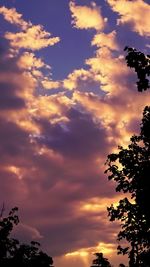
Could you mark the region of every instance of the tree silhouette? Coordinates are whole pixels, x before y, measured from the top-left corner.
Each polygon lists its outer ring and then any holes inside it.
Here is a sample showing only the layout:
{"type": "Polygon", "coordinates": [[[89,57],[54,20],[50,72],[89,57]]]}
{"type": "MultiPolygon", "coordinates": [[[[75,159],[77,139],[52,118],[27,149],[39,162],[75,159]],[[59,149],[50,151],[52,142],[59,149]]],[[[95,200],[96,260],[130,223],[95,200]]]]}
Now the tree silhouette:
{"type": "Polygon", "coordinates": [[[128,47],[124,47],[126,48],[123,50],[127,51],[126,62],[127,62],[127,66],[131,67],[129,68],[134,68],[134,69],[137,74],[138,79],[137,83],[138,91],[140,91],[141,92],[150,88],[150,82],[149,78],[150,74],[150,55],[145,55],[145,54],[141,52],[136,50],[136,49],[128,47]]]}
{"type": "Polygon", "coordinates": [[[103,257],[103,253],[97,253],[93,254],[96,256],[96,259],[93,260],[92,265],[91,267],[111,267],[110,263],[109,263],[108,259],[103,257]]]}
{"type": "Polygon", "coordinates": [[[40,244],[37,242],[31,241],[30,245],[26,244],[20,244],[20,243],[17,239],[11,238],[11,233],[13,229],[14,225],[16,225],[19,223],[19,219],[17,214],[18,208],[14,207],[10,212],[7,218],[5,218],[2,216],[0,220],[0,266],[5,267],[13,267],[11,266],[20,267],[48,267],[52,266],[53,262],[52,258],[42,251],[40,249],[40,244]]]}
{"type": "Polygon", "coordinates": [[[150,211],[149,207],[150,199],[150,133],[150,107],[145,107],[143,114],[143,117],[141,125],[141,133],[137,136],[135,135],[131,137],[130,142],[128,148],[119,147],[119,152],[108,155],[107,161],[108,169],[104,172],[108,173],[108,179],[117,182],[116,191],[125,193],[127,196],[119,201],[119,205],[115,208],[112,204],[108,209],[108,214],[110,218],[110,221],[121,220],[121,230],[118,235],[118,241],[124,239],[129,242],[130,246],[123,247],[119,245],[118,248],[118,253],[124,254],[128,254],[129,258],[129,266],[150,266],[150,211]]]}
{"type": "MultiPolygon", "coordinates": [[[[113,153],[108,155],[106,163],[108,167],[105,172],[108,174],[108,179],[116,182],[116,192],[122,192],[126,194],[124,198],[120,200],[116,208],[112,205],[108,209],[108,215],[111,221],[119,220],[121,223],[121,230],[118,234],[118,241],[124,240],[128,242],[129,246],[118,246],[118,254],[128,254],[130,267],[150,267],[150,211],[149,207],[150,197],[150,180],[149,176],[150,172],[150,107],[146,106],[143,113],[143,117],[141,125],[141,130],[138,136],[135,135],[131,137],[129,146],[125,148],[118,146],[118,153],[113,153]]],[[[124,51],[127,51],[126,61],[128,66],[134,69],[137,74],[138,79],[137,84],[138,91],[141,92],[150,88],[150,55],[147,55],[133,48],[125,47],[124,51]]]]}

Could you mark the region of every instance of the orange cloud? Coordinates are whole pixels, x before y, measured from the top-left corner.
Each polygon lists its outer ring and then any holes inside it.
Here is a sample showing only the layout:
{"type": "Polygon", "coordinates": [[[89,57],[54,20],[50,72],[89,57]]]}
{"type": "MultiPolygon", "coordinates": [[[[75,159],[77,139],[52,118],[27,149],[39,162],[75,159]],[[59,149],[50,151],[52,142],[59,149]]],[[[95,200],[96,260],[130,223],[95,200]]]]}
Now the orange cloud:
{"type": "Polygon", "coordinates": [[[41,25],[35,25],[31,27],[30,27],[26,30],[25,31],[16,33],[8,32],[5,33],[5,38],[9,40],[12,47],[19,49],[21,48],[33,50],[37,50],[50,46],[52,46],[60,41],[60,38],[58,37],[54,37],[52,38],[50,33],[46,32],[41,25]]]}
{"type": "Polygon", "coordinates": [[[121,57],[114,57],[112,53],[108,48],[104,46],[96,52],[96,56],[92,58],[86,60],[86,64],[90,66],[91,70],[95,75],[95,79],[99,80],[101,87],[102,90],[110,94],[118,94],[118,90],[120,91],[124,90],[123,84],[119,84],[116,80],[124,74],[124,75],[128,75],[130,71],[127,67],[124,61],[124,58],[120,56],[121,57]],[[117,82],[117,87],[116,85],[117,82]]]}
{"type": "Polygon", "coordinates": [[[97,7],[95,3],[93,1],[91,7],[86,6],[82,6],[76,5],[74,1],[71,1],[70,4],[70,11],[72,12],[72,16],[73,20],[72,23],[74,26],[75,27],[79,29],[88,29],[92,28],[98,30],[103,30],[105,26],[107,19],[102,17],[100,7],[97,7]]]}
{"type": "Polygon", "coordinates": [[[40,69],[45,68],[43,69],[49,70],[52,68],[44,62],[41,58],[37,58],[33,52],[27,51],[23,52],[19,50],[23,48],[26,50],[39,50],[48,46],[51,46],[60,41],[60,37],[56,37],[52,38],[50,33],[45,31],[41,25],[34,25],[33,26],[31,22],[27,22],[22,19],[22,15],[17,12],[15,8],[9,9],[4,6],[0,8],[0,12],[4,17],[4,19],[13,24],[20,27],[21,31],[16,33],[10,32],[6,32],[4,36],[10,41],[10,46],[7,58],[15,58],[18,54],[17,67],[24,71],[24,76],[28,77],[33,80],[36,84],[40,81],[44,89],[58,88],[60,85],[60,81],[53,81],[50,77],[52,73],[48,73],[48,75],[44,74],[40,69]]]}
{"type": "Polygon", "coordinates": [[[56,95],[46,96],[38,96],[36,99],[34,98],[31,104],[31,108],[29,110],[30,114],[35,118],[42,118],[51,119],[51,123],[52,122],[54,121],[55,123],[58,121],[64,120],[64,116],[63,114],[71,107],[72,103],[72,101],[61,93],[60,93],[56,95]]]}
{"type": "Polygon", "coordinates": [[[42,80],[42,84],[44,89],[56,89],[60,87],[61,87],[62,83],[58,81],[55,81],[48,79],[46,76],[45,79],[42,80]]]}
{"type": "Polygon", "coordinates": [[[45,66],[45,63],[41,60],[43,59],[37,58],[36,57],[34,54],[35,53],[25,52],[19,57],[18,63],[17,61],[18,66],[22,69],[32,70],[33,69],[39,69],[45,66]]]}
{"type": "Polygon", "coordinates": [[[0,14],[2,14],[3,15],[5,20],[6,20],[12,24],[19,26],[22,31],[16,33],[10,32],[6,32],[5,34],[5,38],[9,40],[11,45],[11,48],[14,48],[13,53],[18,51],[21,48],[32,50],[37,50],[50,46],[52,46],[60,41],[60,37],[51,37],[51,33],[48,32],[43,29],[43,26],[39,25],[34,25],[30,22],[26,22],[26,21],[22,19],[22,15],[21,14],[17,12],[15,8],[11,8],[9,9],[3,6],[1,7],[0,8],[0,14]]]}
{"type": "Polygon", "coordinates": [[[125,0],[107,0],[107,2],[115,12],[116,12],[120,15],[120,19],[117,20],[118,24],[127,24],[131,25],[132,29],[136,32],[140,34],[142,36],[150,36],[150,25],[149,21],[150,13],[150,5],[142,0],[131,0],[133,1],[125,0]]]}
{"type": "Polygon", "coordinates": [[[87,82],[89,80],[87,79],[92,79],[92,75],[89,71],[82,68],[83,69],[78,69],[73,71],[73,72],[69,74],[67,78],[63,80],[63,87],[67,89],[72,90],[77,88],[80,81],[83,81],[87,82]]]}
{"type": "MultiPolygon", "coordinates": [[[[49,76],[51,76],[51,72],[50,71],[51,67],[44,62],[41,58],[37,58],[34,53],[29,52],[25,52],[21,54],[17,61],[17,66],[27,75],[31,77],[36,81],[34,82],[41,82],[43,86],[43,88],[48,89],[50,89],[50,81],[49,76]],[[43,74],[43,69],[48,70],[48,74],[47,76],[43,74]]],[[[51,84],[51,88],[57,88],[58,86],[59,82],[53,82],[53,84],[51,84]],[[57,84],[57,87],[56,86],[57,84]]]]}
{"type": "Polygon", "coordinates": [[[20,27],[21,27],[21,29],[25,30],[29,27],[32,26],[31,22],[27,22],[22,19],[22,14],[18,13],[15,8],[13,8],[9,9],[4,6],[3,6],[1,7],[0,8],[0,14],[2,14],[4,16],[5,20],[20,27]]]}
{"type": "Polygon", "coordinates": [[[99,33],[95,35],[92,41],[92,45],[96,45],[98,47],[106,47],[112,50],[118,50],[119,48],[119,46],[116,39],[116,31],[112,31],[112,32],[107,34],[103,33],[99,33]]]}

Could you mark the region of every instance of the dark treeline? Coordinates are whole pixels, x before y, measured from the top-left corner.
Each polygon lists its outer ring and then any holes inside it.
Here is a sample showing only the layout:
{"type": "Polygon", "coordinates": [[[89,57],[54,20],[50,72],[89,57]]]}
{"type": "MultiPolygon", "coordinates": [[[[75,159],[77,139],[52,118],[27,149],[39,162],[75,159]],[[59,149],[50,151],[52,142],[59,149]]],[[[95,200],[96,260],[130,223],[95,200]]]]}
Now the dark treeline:
{"type": "Polygon", "coordinates": [[[12,209],[7,217],[3,217],[3,213],[1,216],[0,225],[0,266],[3,267],[52,267],[53,263],[52,257],[49,256],[41,250],[40,249],[40,244],[37,242],[31,241],[31,243],[29,244],[25,244],[21,243],[16,239],[12,238],[11,235],[13,228],[13,227],[19,223],[19,219],[17,214],[18,208],[17,209],[16,207],[12,209]]]}
{"type": "MultiPolygon", "coordinates": [[[[149,206],[150,200],[150,106],[145,106],[143,113],[143,118],[141,124],[140,135],[133,135],[130,139],[130,143],[127,148],[118,147],[118,153],[113,153],[108,155],[106,163],[108,167],[105,172],[108,174],[108,179],[116,182],[116,192],[123,192],[125,196],[124,198],[120,200],[118,206],[114,207],[112,204],[108,209],[108,215],[111,222],[117,220],[121,222],[121,229],[118,235],[117,241],[126,241],[127,246],[118,245],[118,253],[123,255],[127,254],[129,259],[129,267],[150,267],[150,210],[149,206]]],[[[150,55],[146,55],[132,48],[126,47],[124,51],[127,51],[126,61],[128,66],[134,69],[137,74],[138,79],[137,84],[137,88],[140,93],[150,88],[150,82],[149,78],[150,74],[150,55]]]]}
{"type": "MultiPolygon", "coordinates": [[[[150,210],[149,206],[150,200],[150,106],[146,106],[143,112],[143,118],[141,124],[141,130],[139,135],[133,135],[130,139],[130,143],[127,148],[118,147],[118,153],[109,154],[106,162],[107,168],[105,172],[108,176],[108,179],[116,182],[116,192],[123,192],[125,197],[119,201],[117,208],[112,205],[108,208],[108,216],[110,221],[121,221],[121,229],[118,235],[117,240],[119,244],[117,249],[119,254],[123,255],[127,254],[129,260],[128,267],[150,267],[150,210]],[[121,241],[126,241],[126,247],[122,246],[121,241]]],[[[19,223],[19,219],[17,214],[18,208],[13,208],[7,217],[3,217],[3,211],[0,217],[0,267],[53,267],[53,259],[41,250],[38,242],[31,241],[31,244],[24,244],[17,240],[11,237],[13,227],[19,223]]],[[[127,65],[135,70],[138,78],[137,85],[138,92],[144,91],[150,88],[150,82],[149,78],[150,74],[150,55],[146,55],[131,48],[126,47],[125,50],[127,52],[126,59],[127,65]]],[[[104,257],[102,253],[95,253],[95,258],[92,263],[92,267],[112,267],[107,258],[104,257]]],[[[119,267],[125,267],[124,263],[120,263],[119,267]]]]}

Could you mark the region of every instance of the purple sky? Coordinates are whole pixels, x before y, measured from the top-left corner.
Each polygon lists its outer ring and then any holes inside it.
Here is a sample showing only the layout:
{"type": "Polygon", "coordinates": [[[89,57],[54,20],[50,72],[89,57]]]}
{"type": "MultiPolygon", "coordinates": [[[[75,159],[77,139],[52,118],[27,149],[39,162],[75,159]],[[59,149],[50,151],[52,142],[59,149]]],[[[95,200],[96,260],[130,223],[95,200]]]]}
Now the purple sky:
{"type": "Polygon", "coordinates": [[[122,260],[116,253],[116,237],[118,226],[109,222],[106,209],[110,204],[118,201],[120,196],[115,193],[115,187],[104,174],[106,157],[110,153],[116,150],[118,145],[128,145],[131,135],[138,132],[144,106],[149,104],[149,92],[138,93],[135,86],[136,76],[126,65],[123,50],[126,45],[131,46],[148,53],[150,46],[150,8],[149,1],[135,0],[107,0],[97,1],[82,0],[78,1],[60,0],[0,0],[0,33],[1,37],[0,52],[0,86],[1,90],[0,99],[0,151],[1,155],[0,172],[1,181],[0,194],[0,204],[4,202],[7,211],[14,206],[18,206],[21,223],[15,230],[16,235],[26,242],[35,238],[49,254],[54,257],[55,266],[90,266],[93,253],[98,251],[103,252],[113,264],[119,264],[122,260]]]}

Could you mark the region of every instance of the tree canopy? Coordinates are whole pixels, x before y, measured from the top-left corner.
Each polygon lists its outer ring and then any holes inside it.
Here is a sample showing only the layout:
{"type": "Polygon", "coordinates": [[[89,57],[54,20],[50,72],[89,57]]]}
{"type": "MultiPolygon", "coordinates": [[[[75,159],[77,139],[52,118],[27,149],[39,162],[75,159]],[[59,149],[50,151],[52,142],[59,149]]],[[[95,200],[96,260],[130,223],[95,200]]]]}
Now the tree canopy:
{"type": "Polygon", "coordinates": [[[108,176],[109,180],[113,180],[117,183],[116,190],[118,192],[122,192],[127,194],[127,196],[119,201],[119,205],[115,208],[112,204],[108,209],[108,213],[111,221],[117,220],[121,220],[121,226],[122,230],[118,233],[118,241],[124,239],[130,243],[129,248],[128,246],[123,248],[120,245],[118,248],[119,253],[125,254],[128,253],[130,260],[130,266],[147,266],[142,264],[143,260],[142,259],[145,254],[149,252],[150,244],[150,211],[149,207],[150,199],[150,180],[149,176],[150,172],[150,107],[145,107],[141,126],[141,133],[137,136],[132,136],[128,148],[119,147],[119,152],[108,155],[107,162],[108,168],[105,172],[110,174],[108,176]]]}
{"type": "MultiPolygon", "coordinates": [[[[116,192],[123,192],[126,196],[120,200],[117,206],[111,205],[108,209],[108,215],[111,221],[119,220],[121,223],[121,230],[118,234],[118,241],[122,240],[127,241],[127,245],[118,245],[118,254],[128,254],[130,267],[146,267],[150,266],[150,211],[149,207],[150,199],[150,107],[146,106],[143,113],[143,117],[141,125],[141,130],[139,135],[133,135],[130,140],[130,143],[126,149],[121,146],[118,147],[118,153],[113,153],[108,155],[106,163],[108,167],[105,172],[108,174],[108,179],[116,182],[116,192]]],[[[125,49],[128,53],[126,57],[127,65],[132,68],[134,68],[138,78],[137,85],[138,91],[141,92],[150,88],[150,83],[149,79],[150,73],[150,55],[147,56],[133,48],[126,47],[125,49]]]]}
{"type": "Polygon", "coordinates": [[[40,244],[37,242],[33,241],[32,240],[30,244],[24,244],[20,243],[17,239],[12,238],[11,235],[14,225],[16,225],[19,223],[19,219],[17,214],[18,208],[16,208],[16,207],[12,209],[7,217],[1,217],[0,222],[0,266],[5,267],[13,267],[11,266],[20,267],[48,267],[52,266],[53,262],[52,257],[49,256],[41,250],[40,249],[40,244]]]}
{"type": "Polygon", "coordinates": [[[127,65],[128,66],[131,68],[133,68],[137,74],[138,79],[137,83],[138,91],[141,92],[146,90],[150,88],[150,79],[149,81],[150,73],[150,55],[145,55],[145,54],[141,52],[136,50],[135,48],[125,47],[125,49],[123,50],[127,51],[126,59],[127,65]]]}
{"type": "Polygon", "coordinates": [[[96,259],[93,260],[92,265],[91,267],[111,267],[111,265],[108,260],[107,258],[104,258],[103,253],[97,253],[93,254],[96,256],[96,259]]]}

